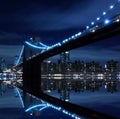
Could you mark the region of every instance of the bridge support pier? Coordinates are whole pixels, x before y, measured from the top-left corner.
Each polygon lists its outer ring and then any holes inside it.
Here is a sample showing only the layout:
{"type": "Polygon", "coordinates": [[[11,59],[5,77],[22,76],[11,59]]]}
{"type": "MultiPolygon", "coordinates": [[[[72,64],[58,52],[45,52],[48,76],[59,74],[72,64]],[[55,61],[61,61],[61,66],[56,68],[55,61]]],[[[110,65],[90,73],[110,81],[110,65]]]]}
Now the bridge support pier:
{"type": "Polygon", "coordinates": [[[25,55],[26,55],[24,52],[23,63],[23,99],[25,107],[26,109],[32,102],[31,97],[30,97],[26,94],[29,93],[35,95],[39,94],[41,90],[41,62],[37,60],[31,60],[28,62],[25,55]]]}

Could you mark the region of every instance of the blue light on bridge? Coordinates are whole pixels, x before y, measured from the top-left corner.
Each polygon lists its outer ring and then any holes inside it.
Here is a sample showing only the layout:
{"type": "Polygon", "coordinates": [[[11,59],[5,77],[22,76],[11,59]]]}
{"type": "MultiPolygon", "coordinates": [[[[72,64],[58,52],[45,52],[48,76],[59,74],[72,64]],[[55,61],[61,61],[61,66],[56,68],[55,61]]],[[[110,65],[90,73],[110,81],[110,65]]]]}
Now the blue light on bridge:
{"type": "Polygon", "coordinates": [[[43,50],[46,49],[48,48],[44,47],[37,46],[27,41],[25,41],[26,44],[34,48],[43,50]]]}
{"type": "Polygon", "coordinates": [[[73,39],[76,37],[74,36],[70,37],[73,39]]]}
{"type": "Polygon", "coordinates": [[[101,20],[100,19],[100,17],[97,17],[97,21],[101,20]]]}
{"type": "Polygon", "coordinates": [[[58,46],[61,46],[61,43],[59,41],[58,46]]]}
{"type": "Polygon", "coordinates": [[[20,93],[20,92],[16,86],[15,89],[16,90],[18,94],[23,108],[24,108],[24,105],[21,94],[20,93]]]}
{"type": "Polygon", "coordinates": [[[110,9],[113,9],[114,7],[114,5],[112,5],[111,4],[110,9]]]}
{"type": "Polygon", "coordinates": [[[15,65],[18,65],[22,56],[24,50],[24,46],[22,46],[22,50],[21,51],[18,59],[15,65]]]}
{"type": "Polygon", "coordinates": [[[109,24],[110,22],[111,21],[107,19],[103,22],[106,24],[109,24]]]}
{"type": "Polygon", "coordinates": [[[103,12],[103,15],[106,15],[106,12],[103,12]]]}
{"type": "Polygon", "coordinates": [[[48,108],[47,104],[46,106],[45,106],[41,108],[40,109],[39,111],[43,111],[42,110],[48,108]]]}
{"type": "MultiPolygon", "coordinates": [[[[42,43],[38,43],[44,47],[37,46],[28,42],[25,43],[33,47],[34,48],[40,49],[43,50],[48,50],[55,47],[60,46],[65,43],[76,38],[77,37],[79,37],[82,33],[82,32],[86,31],[85,30],[83,31],[78,33],[64,40],[60,43],[60,42],[55,44],[51,46],[50,47],[42,43]]],[[[109,8],[105,13],[105,11],[101,14],[103,15],[107,15],[108,14],[110,9],[112,10],[116,5],[117,4],[119,4],[120,0],[116,1],[118,2],[115,2],[115,4],[109,6],[109,8]]],[[[106,20],[105,19],[104,24],[109,24],[110,22],[110,20],[106,20]]],[[[101,16],[102,17],[97,17],[96,20],[98,21],[103,17],[101,16]]],[[[95,25],[95,22],[93,21],[92,20],[91,25],[95,25]]],[[[89,29],[89,25],[85,27],[87,28],[85,29],[89,29]]],[[[116,21],[119,22],[119,19],[116,21]]],[[[91,31],[94,32],[95,32],[95,30],[91,31]]]]}
{"type": "Polygon", "coordinates": [[[94,25],[94,22],[91,22],[91,25],[94,25]]]}
{"type": "Polygon", "coordinates": [[[89,29],[89,26],[86,26],[86,29],[89,29]]]}
{"type": "Polygon", "coordinates": [[[40,111],[42,111],[44,109],[50,106],[46,104],[38,104],[38,105],[35,105],[25,110],[25,112],[31,111],[32,109],[38,108],[38,107],[42,107],[42,108],[40,108],[40,111]],[[44,108],[43,108],[44,107],[44,108]]]}
{"type": "Polygon", "coordinates": [[[39,44],[43,46],[44,47],[50,47],[40,42],[39,44]]]}
{"type": "Polygon", "coordinates": [[[60,111],[65,114],[75,119],[82,119],[80,117],[75,114],[72,113],[68,111],[61,108],[62,107],[57,107],[51,104],[48,104],[48,106],[59,111],[60,111]]]}
{"type": "Polygon", "coordinates": [[[78,35],[81,35],[82,33],[83,32],[79,32],[78,35]]]}

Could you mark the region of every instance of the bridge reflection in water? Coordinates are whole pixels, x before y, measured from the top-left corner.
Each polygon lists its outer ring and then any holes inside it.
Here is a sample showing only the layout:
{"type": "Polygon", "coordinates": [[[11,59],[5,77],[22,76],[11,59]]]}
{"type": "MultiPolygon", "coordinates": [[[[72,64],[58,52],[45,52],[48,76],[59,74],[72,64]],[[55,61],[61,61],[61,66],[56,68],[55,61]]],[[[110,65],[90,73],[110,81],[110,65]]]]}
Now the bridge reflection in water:
{"type": "Polygon", "coordinates": [[[44,80],[44,86],[43,91],[49,95],[72,103],[75,104],[88,108],[94,110],[98,112],[100,112],[111,115],[115,117],[120,117],[119,113],[120,105],[119,106],[120,98],[120,82],[117,80],[103,80],[97,81],[99,80],[94,81],[90,80],[74,80],[68,81],[62,80],[58,80],[52,79],[50,80],[48,79],[44,80]]]}

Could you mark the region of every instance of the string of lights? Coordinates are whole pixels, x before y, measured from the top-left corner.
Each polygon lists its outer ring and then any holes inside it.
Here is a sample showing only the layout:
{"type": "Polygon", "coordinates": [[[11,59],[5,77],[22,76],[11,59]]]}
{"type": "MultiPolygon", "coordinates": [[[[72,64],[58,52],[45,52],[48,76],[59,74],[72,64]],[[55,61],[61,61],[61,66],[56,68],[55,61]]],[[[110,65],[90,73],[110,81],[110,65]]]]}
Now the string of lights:
{"type": "MultiPolygon", "coordinates": [[[[86,34],[84,33],[87,32],[89,29],[90,32],[94,32],[98,29],[100,29],[100,27],[96,24],[101,22],[99,21],[102,20],[104,21],[103,24],[104,25],[106,25],[110,23],[111,21],[112,23],[112,19],[105,19],[103,20],[103,18],[120,4],[120,0],[119,0],[113,4],[109,6],[107,11],[102,11],[104,12],[100,15],[103,15],[98,17],[88,25],[87,24],[84,30],[79,32],[74,35],[73,35],[70,37],[65,39],[61,42],[59,42],[55,44],[51,45],[53,46],[48,46],[40,42],[39,44],[43,46],[42,47],[35,45],[27,41],[25,41],[26,44],[34,48],[48,50],[55,47],[61,46],[61,45],[66,43],[67,42],[71,40],[73,40],[86,34]]],[[[120,16],[118,16],[119,18],[116,18],[116,22],[119,22],[120,21],[120,16]]]]}
{"type": "MultiPolygon", "coordinates": [[[[57,46],[60,46],[65,43],[71,40],[73,40],[86,34],[84,33],[89,30],[91,32],[95,32],[95,30],[100,29],[98,25],[97,26],[98,20],[100,23],[100,19],[101,20],[111,11],[120,4],[120,0],[119,0],[112,5],[110,5],[107,11],[103,11],[102,16],[96,18],[94,22],[93,20],[90,25],[86,25],[85,30],[81,31],[74,35],[68,38],[67,38],[60,43],[60,42],[55,44],[48,48],[49,49],[53,48],[57,46]]],[[[112,23],[112,20],[108,19],[104,19],[103,22],[104,20],[103,25],[109,25],[107,24],[112,23]]],[[[120,21],[120,17],[119,15],[117,19],[116,17],[116,22],[119,22],[120,21]]]]}
{"type": "Polygon", "coordinates": [[[80,119],[80,117],[75,114],[72,113],[65,110],[60,107],[58,107],[48,103],[44,104],[40,104],[32,106],[25,110],[25,112],[29,112],[37,108],[38,110],[38,111],[42,111],[42,110],[47,108],[50,107],[58,111],[60,111],[65,114],[75,119],[80,119]],[[38,109],[38,108],[39,108],[40,109],[38,109]]]}

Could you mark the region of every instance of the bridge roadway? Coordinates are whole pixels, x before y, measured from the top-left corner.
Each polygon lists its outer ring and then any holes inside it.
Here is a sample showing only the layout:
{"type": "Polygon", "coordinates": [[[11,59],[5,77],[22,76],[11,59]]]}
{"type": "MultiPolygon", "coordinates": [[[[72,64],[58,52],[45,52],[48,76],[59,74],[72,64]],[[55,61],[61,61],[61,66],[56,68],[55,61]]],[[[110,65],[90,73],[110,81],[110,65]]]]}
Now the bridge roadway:
{"type": "Polygon", "coordinates": [[[46,51],[45,52],[38,55],[31,60],[33,60],[37,59],[37,60],[41,61],[45,59],[58,54],[62,52],[68,51],[73,49],[82,47],[95,42],[102,40],[106,40],[108,38],[118,35],[120,35],[120,22],[114,22],[114,23],[107,25],[106,25],[100,29],[99,29],[94,32],[85,32],[85,34],[83,33],[84,35],[73,40],[71,40],[61,45],[62,46],[55,47],[46,51]]]}
{"type": "MultiPolygon", "coordinates": [[[[68,51],[73,49],[82,47],[89,44],[102,40],[106,40],[108,38],[118,35],[120,35],[120,22],[116,22],[106,25],[105,26],[101,28],[96,30],[95,32],[90,32],[89,29],[87,33],[85,30],[85,34],[83,33],[85,35],[75,38],[74,40],[70,40],[70,41],[63,44],[61,46],[55,47],[37,55],[31,59],[29,60],[36,60],[36,59],[40,61],[44,60],[45,59],[53,56],[58,54],[62,52],[68,51]]],[[[19,64],[16,67],[16,68],[19,67],[23,66],[23,62],[19,64]]]]}

